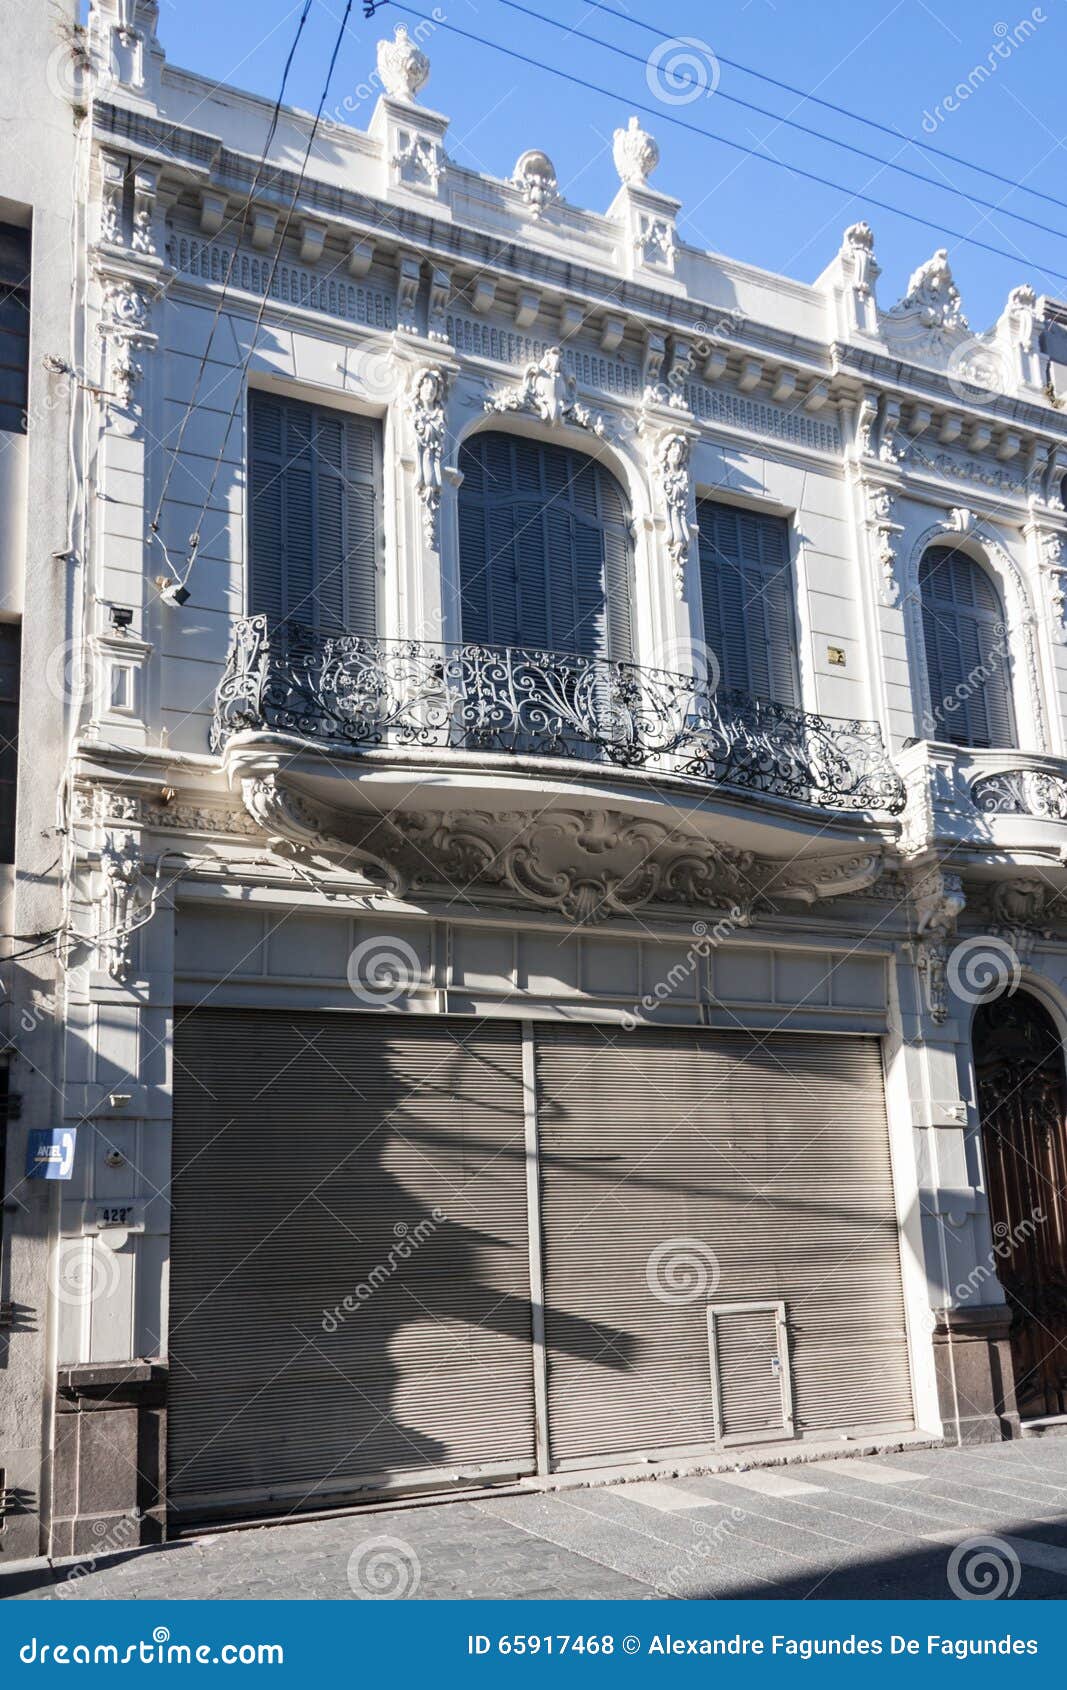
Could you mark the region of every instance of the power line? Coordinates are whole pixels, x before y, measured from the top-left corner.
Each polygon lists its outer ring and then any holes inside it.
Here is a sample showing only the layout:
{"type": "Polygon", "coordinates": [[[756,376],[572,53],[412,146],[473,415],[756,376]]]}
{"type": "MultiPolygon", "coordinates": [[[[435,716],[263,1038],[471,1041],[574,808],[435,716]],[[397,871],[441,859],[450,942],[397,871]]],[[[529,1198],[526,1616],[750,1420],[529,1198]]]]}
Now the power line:
{"type": "MultiPolygon", "coordinates": [[[[937,157],[942,158],[989,177],[1005,186],[1024,192],[1067,211],[1067,202],[1008,177],[990,168],[909,135],[892,126],[873,119],[732,59],[721,53],[713,53],[717,61],[767,84],[831,111],[937,157]]],[[[596,9],[664,40],[664,34],[660,28],[603,3],[603,0],[586,0],[596,9]]]]}
{"type": "Polygon", "coordinates": [[[305,177],[354,1],[347,0],[328,65],[326,76],[295,184],[282,227],[277,235],[274,255],[254,324],[247,351],[241,365],[233,401],[209,484],[197,518],[196,526],[189,539],[189,548],[184,574],[180,576],[171,568],[180,585],[184,587],[192,570],[200,544],[200,529],[214,493],[235,418],[243,397],[248,368],[257,346],[258,336],[270,297],[286,239],[305,177]]]}
{"type": "MultiPolygon", "coordinates": [[[[675,115],[568,72],[442,20],[432,18],[399,0],[388,0],[395,9],[457,35],[625,106],[685,130],[704,139],[716,142],[734,151],[889,213],[1018,265],[1021,254],[1003,249],[877,198],[862,190],[847,186],[784,160],[755,150],[729,138],[691,123],[675,115]]],[[[1037,267],[1048,277],[1067,284],[1067,273],[1060,272],[1048,265],[1042,264],[1037,267]]]]}
{"type": "MultiPolygon", "coordinates": [[[[187,425],[196,405],[200,386],[210,355],[239,255],[240,241],[238,236],[227,268],[205,347],[198,365],[190,398],[180,424],[177,438],[165,475],[154,518],[150,525],[150,533],[158,539],[159,522],[169,487],[181,450],[187,425]]],[[[295,33],[286,58],[278,94],[273,107],[270,123],[249,191],[240,209],[224,222],[217,233],[222,233],[236,223],[242,227],[260,183],[269,151],[276,133],[289,76],[295,55],[313,0],[304,0],[295,33]]]]}
{"type": "MultiPolygon", "coordinates": [[[[719,87],[715,91],[716,99],[730,103],[825,143],[842,149],[883,168],[895,171],[940,192],[944,192],[989,212],[1010,218],[1058,239],[1067,239],[1067,233],[1000,205],[993,205],[988,200],[947,182],[940,182],[907,166],[888,159],[728,92],[719,87]]],[[[499,0],[500,4],[554,28],[571,37],[583,40],[647,68],[648,58],[512,0],[499,0]]],[[[701,92],[707,91],[707,84],[698,77],[673,68],[669,74],[672,80],[701,92]]]]}

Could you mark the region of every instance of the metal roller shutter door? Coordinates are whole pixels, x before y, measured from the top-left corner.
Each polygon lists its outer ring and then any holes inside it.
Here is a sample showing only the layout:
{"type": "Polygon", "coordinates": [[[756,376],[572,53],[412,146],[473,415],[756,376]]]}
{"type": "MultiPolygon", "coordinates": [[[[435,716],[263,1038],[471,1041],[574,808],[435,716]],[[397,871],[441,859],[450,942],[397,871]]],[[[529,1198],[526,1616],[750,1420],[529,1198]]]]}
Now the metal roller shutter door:
{"type": "Polygon", "coordinates": [[[518,1027],[382,1016],[198,1009],[178,1022],[175,1039],[168,1495],[177,1517],[338,1500],[383,1476],[444,1469],[453,1475],[530,1470],[534,1463],[532,1364],[521,1043],[518,1027]],[[346,1294],[355,1305],[329,1327],[346,1294]]]}
{"type": "Polygon", "coordinates": [[[538,1029],[537,1075],[541,1138],[546,1329],[552,1458],[564,1462],[606,1454],[706,1445],[715,1439],[706,1312],[709,1303],[785,1302],[796,1430],[911,1425],[913,1414],[880,1054],[877,1041],[843,1037],[654,1030],[629,1033],[593,1028],[538,1029]]]}

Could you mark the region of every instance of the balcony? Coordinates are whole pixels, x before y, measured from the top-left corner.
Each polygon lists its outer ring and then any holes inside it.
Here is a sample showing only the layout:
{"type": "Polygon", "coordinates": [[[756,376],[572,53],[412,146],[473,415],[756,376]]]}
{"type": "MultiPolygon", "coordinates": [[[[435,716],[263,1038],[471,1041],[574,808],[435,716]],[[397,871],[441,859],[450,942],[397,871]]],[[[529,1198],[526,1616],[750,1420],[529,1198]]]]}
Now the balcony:
{"type": "Polygon", "coordinates": [[[720,791],[863,817],[893,817],[905,807],[904,785],[887,756],[877,724],[822,717],[721,689],[713,691],[694,677],[567,653],[322,634],[290,624],[271,628],[263,615],[240,621],[217,696],[210,746],[218,754],[239,734],[283,736],[290,741],[358,752],[414,749],[469,753],[507,766],[518,758],[649,774],[711,793],[720,791]]]}
{"type": "Polygon", "coordinates": [[[1040,867],[1058,880],[1067,858],[1067,760],[1046,753],[1012,749],[975,749],[924,740],[904,748],[897,761],[909,795],[903,838],[905,849],[912,853],[952,851],[954,857],[982,872],[1008,874],[1026,866],[1040,867]]]}

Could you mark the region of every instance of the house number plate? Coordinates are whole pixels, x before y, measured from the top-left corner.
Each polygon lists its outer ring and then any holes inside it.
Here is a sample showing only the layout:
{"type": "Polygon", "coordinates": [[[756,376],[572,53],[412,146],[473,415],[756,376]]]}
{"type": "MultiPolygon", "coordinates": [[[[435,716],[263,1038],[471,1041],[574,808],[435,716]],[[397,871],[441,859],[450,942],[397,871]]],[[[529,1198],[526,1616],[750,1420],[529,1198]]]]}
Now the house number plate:
{"type": "Polygon", "coordinates": [[[82,1230],[84,1234],[89,1234],[115,1230],[140,1233],[145,1230],[145,1202],[131,1199],[89,1203],[85,1207],[82,1230]]]}

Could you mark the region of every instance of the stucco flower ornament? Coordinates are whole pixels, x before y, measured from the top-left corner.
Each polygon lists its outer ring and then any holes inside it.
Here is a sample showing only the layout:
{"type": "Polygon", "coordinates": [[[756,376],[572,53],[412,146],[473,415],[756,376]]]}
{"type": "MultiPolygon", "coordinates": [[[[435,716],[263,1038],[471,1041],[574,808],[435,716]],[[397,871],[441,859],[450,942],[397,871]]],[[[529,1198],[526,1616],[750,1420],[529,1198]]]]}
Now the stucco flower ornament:
{"type": "Polygon", "coordinates": [[[396,27],[393,40],[381,40],[377,46],[377,69],[386,94],[392,97],[416,103],[418,94],[429,78],[430,63],[428,58],[410,37],[406,26],[401,24],[396,27]]]}
{"type": "Polygon", "coordinates": [[[613,157],[616,169],[624,185],[643,185],[659,163],[660,155],[658,145],[652,136],[641,129],[637,115],[632,115],[626,128],[615,129],[613,141],[613,157]]]}

